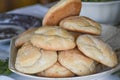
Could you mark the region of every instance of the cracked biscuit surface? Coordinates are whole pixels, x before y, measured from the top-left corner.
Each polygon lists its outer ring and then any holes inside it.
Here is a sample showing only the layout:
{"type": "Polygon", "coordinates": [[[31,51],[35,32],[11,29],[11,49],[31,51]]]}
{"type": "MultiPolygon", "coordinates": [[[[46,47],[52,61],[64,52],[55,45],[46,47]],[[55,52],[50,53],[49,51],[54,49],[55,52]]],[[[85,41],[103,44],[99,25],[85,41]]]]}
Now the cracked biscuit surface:
{"type": "Polygon", "coordinates": [[[50,77],[56,78],[60,78],[69,77],[75,76],[75,74],[71,72],[71,71],[64,67],[58,62],[56,63],[51,67],[47,69],[46,70],[36,74],[39,76],[50,77]]]}
{"type": "Polygon", "coordinates": [[[39,48],[41,48],[47,50],[56,50],[54,51],[59,50],[66,50],[74,48],[76,46],[75,41],[75,40],[74,36],[67,31],[63,29],[58,26],[51,27],[45,26],[47,27],[43,26],[45,27],[40,27],[39,29],[35,31],[35,33],[31,38],[31,40],[30,40],[33,45],[39,48]]]}
{"type": "Polygon", "coordinates": [[[32,28],[30,29],[29,29],[18,36],[18,37],[15,42],[15,46],[18,47],[22,46],[23,44],[30,40],[30,38],[34,33],[35,30],[37,30],[37,28],[32,28]]]}
{"type": "Polygon", "coordinates": [[[64,28],[68,30],[79,32],[83,33],[87,33],[91,34],[100,35],[101,33],[101,25],[95,21],[89,18],[82,16],[72,16],[67,18],[66,18],[61,21],[60,23],[60,27],[64,28]]]}
{"type": "Polygon", "coordinates": [[[56,63],[57,59],[57,55],[56,51],[48,51],[40,49],[39,49],[35,47],[29,42],[26,43],[19,49],[16,57],[15,68],[19,71],[23,73],[33,74],[39,72],[40,72],[48,68],[54,64],[56,63]]]}
{"type": "Polygon", "coordinates": [[[96,38],[97,37],[90,35],[87,34],[79,36],[76,42],[79,49],[79,50],[83,52],[83,54],[101,63],[107,66],[112,67],[116,66],[118,62],[117,63],[117,58],[116,54],[112,49],[110,46],[100,39],[96,38]]]}
{"type": "Polygon", "coordinates": [[[76,48],[77,49],[73,49],[64,51],[60,51],[58,55],[58,60],[60,63],[62,65],[71,71],[75,74],[81,76],[91,74],[95,72],[95,67],[96,69],[94,60],[91,59],[85,56],[76,48]]]}

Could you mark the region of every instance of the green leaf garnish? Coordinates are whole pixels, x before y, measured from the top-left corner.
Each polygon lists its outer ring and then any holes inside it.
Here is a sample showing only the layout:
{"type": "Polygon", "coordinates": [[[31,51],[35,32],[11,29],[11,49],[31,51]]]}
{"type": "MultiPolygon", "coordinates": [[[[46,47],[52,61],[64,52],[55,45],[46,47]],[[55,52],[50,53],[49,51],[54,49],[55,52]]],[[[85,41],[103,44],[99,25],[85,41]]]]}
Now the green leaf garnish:
{"type": "Polygon", "coordinates": [[[4,60],[0,60],[0,74],[4,75],[8,75],[12,73],[9,69],[8,66],[8,59],[4,60]]]}

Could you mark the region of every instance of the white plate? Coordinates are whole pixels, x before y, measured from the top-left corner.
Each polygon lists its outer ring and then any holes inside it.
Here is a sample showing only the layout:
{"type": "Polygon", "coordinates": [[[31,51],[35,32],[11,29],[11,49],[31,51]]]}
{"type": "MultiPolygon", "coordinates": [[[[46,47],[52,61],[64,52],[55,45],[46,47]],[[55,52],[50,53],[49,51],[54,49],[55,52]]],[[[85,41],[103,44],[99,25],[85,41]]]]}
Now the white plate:
{"type": "MultiPolygon", "coordinates": [[[[7,29],[7,32],[10,31],[8,29],[13,29],[16,34],[13,34],[16,36],[26,30],[20,26],[12,25],[0,25],[0,30],[7,29]]],[[[11,36],[11,37],[0,39],[0,44],[1,43],[10,42],[11,38],[15,36],[11,36]]],[[[0,38],[3,36],[6,36],[6,34],[4,34],[5,31],[1,31],[3,32],[0,32],[0,38]]],[[[9,34],[7,34],[8,35],[12,34],[9,32],[9,34]]]]}
{"type": "MultiPolygon", "coordinates": [[[[32,27],[37,27],[41,26],[41,19],[37,18],[33,16],[26,15],[20,14],[10,13],[8,14],[0,14],[0,28],[7,28],[11,27],[15,29],[16,29],[16,30],[18,34],[32,27]]],[[[3,43],[10,42],[11,38],[8,38],[4,39],[0,39],[0,44],[3,43]]],[[[0,36],[1,38],[1,34],[0,32],[0,36]]]]}
{"type": "Polygon", "coordinates": [[[9,62],[9,69],[13,72],[24,77],[30,78],[34,80],[49,80],[47,79],[54,80],[58,79],[63,80],[97,80],[99,78],[111,75],[111,73],[112,73],[120,69],[120,63],[115,67],[109,70],[98,73],[91,75],[86,76],[76,77],[62,78],[52,78],[40,77],[32,75],[25,74],[20,72],[16,70],[14,64],[15,66],[15,61],[16,57],[17,53],[16,55],[17,51],[17,48],[15,46],[15,39],[18,37],[14,37],[16,38],[13,38],[11,44],[11,48],[9,62]]]}
{"type": "MultiPolygon", "coordinates": [[[[119,64],[119,65],[118,65],[114,68],[103,72],[91,75],[86,76],[76,77],[62,78],[51,78],[39,77],[32,75],[28,75],[17,71],[14,66],[15,61],[16,57],[17,49],[16,50],[14,43],[15,43],[15,39],[17,38],[13,38],[11,44],[11,48],[9,49],[11,49],[9,62],[9,66],[10,70],[24,78],[23,80],[25,79],[28,80],[57,80],[55,79],[60,80],[104,80],[100,78],[108,77],[109,79],[107,80],[114,80],[112,79],[111,79],[109,77],[110,77],[111,73],[115,72],[116,71],[119,69],[120,69],[120,62],[119,64]]],[[[102,32],[103,37],[102,35],[101,37],[106,40],[110,38],[112,35],[108,36],[110,35],[108,34],[111,34],[114,30],[115,32],[113,35],[115,35],[117,31],[116,30],[118,29],[114,27],[112,27],[107,25],[106,27],[106,25],[102,25],[103,33],[102,32]],[[108,37],[103,36],[105,35],[108,37]],[[104,31],[105,30],[107,31],[104,31]]]]}

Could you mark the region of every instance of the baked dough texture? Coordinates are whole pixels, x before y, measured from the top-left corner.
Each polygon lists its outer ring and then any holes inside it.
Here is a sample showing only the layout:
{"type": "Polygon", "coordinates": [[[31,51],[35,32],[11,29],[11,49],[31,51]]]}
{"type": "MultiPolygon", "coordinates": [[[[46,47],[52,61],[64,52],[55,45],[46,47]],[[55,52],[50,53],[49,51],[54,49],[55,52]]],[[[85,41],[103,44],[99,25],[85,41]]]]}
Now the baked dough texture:
{"type": "Polygon", "coordinates": [[[70,77],[75,76],[75,74],[71,72],[71,71],[64,67],[58,62],[56,63],[51,67],[47,69],[46,70],[36,74],[39,76],[48,77],[55,78],[59,78],[70,77]]]}
{"type": "Polygon", "coordinates": [[[83,33],[87,33],[91,34],[100,35],[102,31],[101,30],[101,25],[95,21],[87,17],[81,16],[73,16],[66,18],[61,21],[60,23],[60,27],[64,28],[68,30],[79,32],[83,33]]]}
{"type": "Polygon", "coordinates": [[[47,25],[51,26],[59,24],[59,22],[63,19],[67,17],[77,15],[75,16],[79,15],[79,14],[81,10],[81,0],[60,0],[59,2],[49,9],[44,18],[43,19],[43,23],[44,27],[45,25],[49,26],[47,25]]]}
{"type": "Polygon", "coordinates": [[[35,33],[33,32],[38,28],[33,28],[29,29],[18,36],[18,37],[15,42],[15,46],[18,47],[22,46],[25,42],[29,41],[31,36],[35,33]]]}
{"type": "Polygon", "coordinates": [[[74,48],[76,45],[74,36],[71,35],[73,34],[71,34],[65,30],[57,26],[51,27],[49,27],[45,26],[47,27],[43,26],[45,27],[40,27],[39,29],[35,31],[35,33],[31,38],[31,40],[30,40],[33,45],[39,48],[42,48],[46,50],[56,50],[54,51],[59,50],[66,50],[74,48]]]}
{"type": "Polygon", "coordinates": [[[56,63],[57,59],[57,53],[54,51],[48,51],[36,48],[37,47],[32,46],[30,42],[25,43],[20,49],[19,49],[16,57],[15,68],[19,71],[23,73],[25,73],[32,74],[37,73],[46,69],[50,67],[54,64],[56,63]]]}
{"type": "Polygon", "coordinates": [[[58,55],[58,60],[60,63],[62,65],[71,71],[75,74],[81,76],[91,74],[95,72],[95,64],[94,60],[91,59],[85,56],[77,49],[70,49],[72,50],[60,51],[58,55]]]}
{"type": "Polygon", "coordinates": [[[115,53],[110,46],[103,41],[99,39],[94,36],[86,34],[84,35],[79,36],[77,40],[76,41],[78,47],[80,51],[82,51],[84,54],[85,55],[91,58],[92,59],[93,59],[109,67],[115,67],[116,66],[118,62],[117,61],[117,57],[115,53]]]}

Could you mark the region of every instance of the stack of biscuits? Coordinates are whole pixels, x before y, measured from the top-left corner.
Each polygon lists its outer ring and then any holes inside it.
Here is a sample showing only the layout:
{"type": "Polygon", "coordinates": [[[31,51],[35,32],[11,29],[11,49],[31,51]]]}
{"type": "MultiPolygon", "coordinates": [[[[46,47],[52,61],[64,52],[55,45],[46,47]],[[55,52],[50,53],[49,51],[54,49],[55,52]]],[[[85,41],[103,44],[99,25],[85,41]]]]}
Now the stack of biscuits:
{"type": "Polygon", "coordinates": [[[33,28],[26,31],[19,35],[15,42],[15,46],[19,49],[18,50],[15,63],[15,68],[20,72],[27,74],[35,74],[38,76],[45,77],[60,78],[78,76],[82,76],[86,75],[95,74],[97,71],[97,65],[100,64],[111,68],[115,67],[118,63],[116,54],[115,53],[110,46],[103,41],[99,37],[101,33],[101,28],[100,24],[93,20],[87,17],[83,16],[79,16],[79,13],[81,9],[81,1],[79,0],[62,0],[57,3],[57,4],[50,8],[43,19],[43,24],[41,27],[37,28],[33,28]]]}

